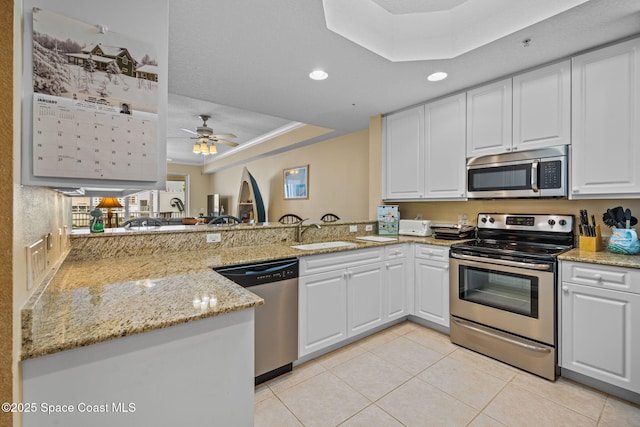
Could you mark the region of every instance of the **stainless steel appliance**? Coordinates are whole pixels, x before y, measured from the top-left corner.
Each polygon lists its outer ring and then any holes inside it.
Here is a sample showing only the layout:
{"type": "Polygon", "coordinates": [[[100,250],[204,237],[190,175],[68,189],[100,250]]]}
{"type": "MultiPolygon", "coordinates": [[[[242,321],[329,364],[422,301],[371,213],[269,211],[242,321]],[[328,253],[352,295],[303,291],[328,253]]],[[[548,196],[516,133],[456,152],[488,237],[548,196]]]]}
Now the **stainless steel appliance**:
{"type": "Polygon", "coordinates": [[[211,216],[216,217],[225,214],[225,209],[224,205],[227,204],[227,198],[223,197],[219,194],[211,194],[207,196],[207,216],[211,216]]]}
{"type": "Polygon", "coordinates": [[[297,258],[260,263],[239,265],[215,269],[217,272],[249,290],[264,299],[264,304],[255,308],[255,385],[292,370],[292,362],[298,359],[298,284],[299,264],[297,258]]]}
{"type": "Polygon", "coordinates": [[[572,215],[510,214],[478,214],[477,240],[452,244],[450,252],[450,337],[452,342],[505,362],[548,379],[555,380],[557,373],[556,299],[557,277],[557,255],[574,246],[574,219],[572,215]]]}
{"type": "Polygon", "coordinates": [[[472,198],[526,198],[567,197],[568,155],[568,146],[559,146],[541,149],[478,157],[472,158],[467,161],[467,197],[472,198]]]}

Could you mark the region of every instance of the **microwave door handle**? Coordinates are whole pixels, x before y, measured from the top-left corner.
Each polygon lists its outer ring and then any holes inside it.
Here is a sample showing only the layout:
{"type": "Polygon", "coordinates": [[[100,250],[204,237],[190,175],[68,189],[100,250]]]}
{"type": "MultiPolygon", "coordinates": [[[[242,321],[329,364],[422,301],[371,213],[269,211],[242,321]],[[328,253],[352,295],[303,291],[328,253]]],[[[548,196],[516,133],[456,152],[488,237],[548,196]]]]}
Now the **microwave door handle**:
{"type": "Polygon", "coordinates": [[[531,172],[531,188],[534,193],[535,193],[539,192],[538,181],[538,170],[539,160],[534,160],[532,161],[531,172]]]}

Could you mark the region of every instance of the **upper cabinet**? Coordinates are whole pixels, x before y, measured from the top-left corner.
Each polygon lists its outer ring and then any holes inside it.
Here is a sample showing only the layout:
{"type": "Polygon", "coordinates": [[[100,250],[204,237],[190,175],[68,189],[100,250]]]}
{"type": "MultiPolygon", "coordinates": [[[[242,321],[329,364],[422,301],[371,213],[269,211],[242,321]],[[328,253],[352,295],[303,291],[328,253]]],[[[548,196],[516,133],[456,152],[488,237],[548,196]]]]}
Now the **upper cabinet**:
{"type": "Polygon", "coordinates": [[[425,198],[434,200],[441,199],[453,200],[466,198],[466,165],[465,156],[466,136],[465,132],[466,112],[466,102],[465,93],[460,94],[453,96],[425,105],[425,151],[424,155],[425,193],[425,198]]]}
{"type": "Polygon", "coordinates": [[[507,152],[511,151],[512,141],[512,79],[506,79],[467,92],[467,157],[473,157],[507,152]]]}
{"type": "Polygon", "coordinates": [[[535,149],[553,146],[570,144],[570,77],[570,61],[566,61],[544,67],[484,86],[467,92],[467,157],[497,154],[519,150],[535,149]]]}
{"type": "Polygon", "coordinates": [[[466,99],[463,93],[408,110],[386,116],[384,120],[385,132],[384,144],[383,175],[384,186],[383,195],[386,200],[447,200],[464,199],[466,195],[465,174],[465,108],[466,99]]]}
{"type": "Polygon", "coordinates": [[[385,199],[415,199],[422,198],[424,194],[424,168],[422,163],[424,139],[424,105],[387,116],[384,119],[383,193],[385,199]]]}
{"type": "Polygon", "coordinates": [[[513,77],[513,150],[522,150],[543,148],[548,146],[567,145],[571,144],[570,131],[571,74],[570,61],[563,62],[538,69],[513,77]]]}
{"type": "Polygon", "coordinates": [[[572,149],[571,198],[592,197],[599,198],[638,197],[640,193],[640,103],[640,38],[574,57],[572,61],[572,126],[573,142],[572,149]]]}

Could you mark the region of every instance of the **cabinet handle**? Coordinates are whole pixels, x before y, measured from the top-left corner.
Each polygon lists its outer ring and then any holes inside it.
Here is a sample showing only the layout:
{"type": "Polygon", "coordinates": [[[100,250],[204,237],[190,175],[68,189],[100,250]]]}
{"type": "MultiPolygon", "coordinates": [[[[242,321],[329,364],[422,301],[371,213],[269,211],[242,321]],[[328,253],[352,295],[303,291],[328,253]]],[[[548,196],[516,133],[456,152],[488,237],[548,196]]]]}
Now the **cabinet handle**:
{"type": "Polygon", "coordinates": [[[507,152],[510,152],[511,150],[510,146],[509,148],[508,146],[506,149],[507,152]]]}
{"type": "Polygon", "coordinates": [[[594,274],[594,279],[599,282],[602,281],[602,276],[600,274],[596,274],[595,276],[594,274]]]}
{"type": "Polygon", "coordinates": [[[512,148],[514,151],[518,149],[518,147],[517,146],[513,146],[512,148]]]}
{"type": "Polygon", "coordinates": [[[386,263],[385,265],[386,269],[389,269],[390,267],[389,263],[386,263]]]}
{"type": "Polygon", "coordinates": [[[579,188],[575,187],[573,187],[572,192],[575,193],[579,193],[579,188]]]}
{"type": "Polygon", "coordinates": [[[445,265],[443,269],[445,270],[443,271],[448,271],[449,269],[449,265],[447,265],[449,264],[445,265]]]}
{"type": "Polygon", "coordinates": [[[342,276],[344,280],[348,279],[349,275],[348,277],[348,273],[349,272],[345,271],[342,276]]]}
{"type": "Polygon", "coordinates": [[[564,293],[568,293],[569,291],[569,287],[567,286],[562,286],[562,289],[564,293]]]}

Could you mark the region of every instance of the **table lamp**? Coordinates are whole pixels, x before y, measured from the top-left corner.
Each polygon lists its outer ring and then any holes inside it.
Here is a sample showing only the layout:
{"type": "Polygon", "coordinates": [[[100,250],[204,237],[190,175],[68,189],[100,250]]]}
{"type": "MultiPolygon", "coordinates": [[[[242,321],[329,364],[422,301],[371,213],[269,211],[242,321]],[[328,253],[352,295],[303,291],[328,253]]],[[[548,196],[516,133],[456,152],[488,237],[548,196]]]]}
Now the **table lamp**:
{"type": "Polygon", "coordinates": [[[119,202],[117,198],[106,197],[101,199],[100,203],[95,208],[107,208],[107,228],[112,228],[112,220],[113,214],[111,208],[120,208],[123,206],[119,202]]]}

